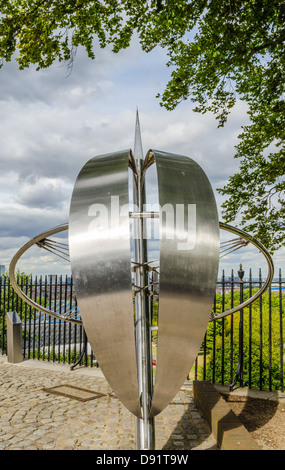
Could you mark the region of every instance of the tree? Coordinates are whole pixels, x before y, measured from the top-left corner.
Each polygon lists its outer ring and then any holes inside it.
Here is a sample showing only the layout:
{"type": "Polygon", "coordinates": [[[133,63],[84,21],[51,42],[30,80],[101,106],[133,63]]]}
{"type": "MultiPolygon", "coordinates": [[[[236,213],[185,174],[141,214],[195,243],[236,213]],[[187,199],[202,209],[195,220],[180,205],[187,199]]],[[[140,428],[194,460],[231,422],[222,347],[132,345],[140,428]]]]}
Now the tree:
{"type": "Polygon", "coordinates": [[[196,112],[212,112],[218,120],[218,127],[225,125],[227,118],[237,99],[244,100],[247,104],[250,124],[243,127],[235,157],[240,159],[240,169],[220,191],[227,199],[223,206],[225,222],[239,219],[242,226],[257,236],[268,248],[277,249],[283,244],[285,238],[284,223],[284,177],[285,157],[284,146],[285,112],[284,94],[285,46],[285,3],[281,0],[157,0],[141,1],[115,0],[95,1],[73,0],[2,0],[0,24],[0,56],[3,62],[11,59],[16,50],[20,70],[34,63],[38,68],[49,67],[56,59],[72,64],[78,45],[84,46],[90,58],[95,59],[94,42],[105,48],[110,43],[114,53],[129,46],[133,34],[138,35],[143,51],[148,52],[158,46],[166,49],[169,57],[168,66],[172,68],[171,78],[164,92],[160,97],[162,106],[169,110],[174,109],[181,101],[189,99],[194,103],[196,112]]]}
{"type": "MultiPolygon", "coordinates": [[[[281,363],[285,364],[285,357],[282,357],[283,335],[285,325],[284,310],[280,311],[280,307],[284,302],[284,294],[280,297],[280,292],[264,293],[262,297],[262,310],[259,305],[261,301],[257,300],[243,310],[243,383],[257,388],[261,386],[265,389],[279,389],[282,379],[280,368],[281,363]]],[[[215,371],[214,380],[218,383],[232,383],[237,369],[239,354],[239,328],[240,314],[237,313],[224,318],[224,325],[221,319],[216,321],[216,325],[212,322],[208,324],[207,337],[208,358],[206,368],[206,378],[212,380],[215,371]],[[213,330],[215,326],[215,346],[213,339],[213,330]]],[[[231,304],[236,305],[240,304],[240,291],[233,291],[233,297],[231,292],[224,295],[224,310],[231,309],[231,304]]],[[[222,300],[222,295],[217,294],[216,301],[216,313],[223,311],[222,300]]],[[[245,289],[243,299],[246,300],[259,289],[253,289],[250,294],[249,289],[245,289]]],[[[201,370],[200,375],[202,379],[204,371],[201,370]]]]}

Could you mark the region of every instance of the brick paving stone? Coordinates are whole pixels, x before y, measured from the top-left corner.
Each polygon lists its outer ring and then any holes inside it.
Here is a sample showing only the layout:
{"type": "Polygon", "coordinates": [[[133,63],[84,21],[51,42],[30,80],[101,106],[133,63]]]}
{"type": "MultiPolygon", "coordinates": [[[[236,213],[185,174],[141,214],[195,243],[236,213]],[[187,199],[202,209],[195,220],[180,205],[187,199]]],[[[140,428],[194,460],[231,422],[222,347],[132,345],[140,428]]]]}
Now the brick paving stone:
{"type": "MultiPolygon", "coordinates": [[[[8,364],[4,356],[0,357],[0,450],[131,450],[135,450],[135,418],[121,403],[112,391],[99,369],[79,368],[71,371],[67,365],[41,363],[40,361],[25,361],[19,364],[8,364]],[[66,384],[88,390],[105,394],[101,397],[84,402],[64,396],[48,393],[42,389],[66,384]]],[[[156,449],[170,450],[215,449],[215,441],[206,422],[199,413],[194,401],[192,389],[187,384],[155,419],[156,449]]]]}

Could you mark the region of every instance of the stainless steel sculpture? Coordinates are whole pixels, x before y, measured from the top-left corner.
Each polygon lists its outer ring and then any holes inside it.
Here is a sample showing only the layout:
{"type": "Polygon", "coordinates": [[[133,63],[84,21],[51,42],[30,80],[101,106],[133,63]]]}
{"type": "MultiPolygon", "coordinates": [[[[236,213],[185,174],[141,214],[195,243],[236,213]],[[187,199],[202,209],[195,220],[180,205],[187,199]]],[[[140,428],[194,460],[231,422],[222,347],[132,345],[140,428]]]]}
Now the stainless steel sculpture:
{"type": "Polygon", "coordinates": [[[207,326],[216,288],[219,260],[219,225],[216,205],[211,186],[203,170],[191,159],[187,157],[154,151],[154,156],[157,166],[159,202],[161,207],[166,207],[166,218],[160,218],[160,230],[162,235],[160,239],[159,323],[156,376],[150,414],[154,416],[162,411],[174,396],[184,382],[189,364],[193,364],[202,342],[207,326]],[[175,206],[176,221],[180,207],[183,212],[184,227],[180,228],[177,222],[174,227],[167,220],[175,206]],[[169,235],[168,229],[173,229],[174,233],[169,235]],[[180,230],[185,233],[183,242],[180,230]]]}
{"type": "Polygon", "coordinates": [[[205,333],[215,292],[219,259],[219,226],[215,200],[209,181],[200,167],[188,157],[155,151],[150,151],[144,161],[142,157],[140,139],[137,131],[134,158],[131,151],[95,157],[85,164],[76,181],[71,202],[69,228],[70,259],[78,302],[87,336],[102,370],[112,388],[125,406],[143,422],[146,435],[142,448],[151,448],[150,420],[163,410],[181,387],[197,354],[205,333]],[[145,201],[144,181],[149,162],[156,162],[158,182],[159,206],[165,208],[166,216],[160,218],[160,274],[159,297],[159,325],[156,374],[154,384],[152,379],[150,325],[147,291],[146,271],[147,265],[147,241],[143,237],[143,220],[148,214],[142,210],[145,201]],[[128,172],[129,162],[134,171],[135,200],[138,208],[137,229],[139,235],[135,240],[135,249],[138,291],[135,306],[135,324],[133,318],[129,214],[118,216],[129,202],[128,172]],[[95,219],[90,219],[90,214],[96,215],[96,211],[101,208],[106,209],[106,223],[99,238],[95,219]],[[117,216],[112,216],[111,197],[116,197],[119,203],[117,216]],[[189,205],[195,208],[196,220],[189,220],[189,205]],[[181,220],[184,226],[178,223],[178,209],[183,210],[181,220]],[[121,371],[128,371],[128,380],[121,371]]]}
{"type": "MultiPolygon", "coordinates": [[[[62,257],[61,252],[57,247],[58,241],[48,238],[60,232],[68,231],[70,224],[66,223],[41,233],[30,240],[19,249],[12,259],[9,266],[9,277],[14,290],[24,301],[32,307],[41,312],[64,321],[77,324],[82,325],[79,313],[72,310],[65,312],[59,312],[51,310],[39,304],[25,293],[18,284],[15,272],[18,262],[24,253],[35,245],[42,249],[47,250],[69,262],[69,249],[67,244],[65,248],[62,257]]],[[[212,310],[210,321],[216,320],[220,318],[228,316],[248,306],[254,301],[258,299],[269,287],[273,278],[274,272],[274,266],[272,258],[266,249],[259,241],[249,234],[242,230],[225,223],[219,222],[220,230],[232,233],[238,236],[234,239],[227,242],[220,242],[220,259],[234,251],[238,250],[247,245],[251,245],[257,248],[267,261],[268,271],[267,277],[264,283],[254,295],[241,304],[227,311],[217,314],[212,310]],[[224,243],[228,245],[226,249],[224,243]]]]}
{"type": "MultiPolygon", "coordinates": [[[[194,362],[205,334],[209,320],[230,314],[254,301],[267,287],[273,278],[273,265],[271,257],[261,244],[243,232],[218,221],[216,203],[211,186],[203,170],[189,157],[152,150],[143,158],[139,122],[137,115],[134,149],[94,157],[85,164],[77,178],[71,200],[69,223],[51,230],[34,238],[17,253],[10,264],[10,276],[13,287],[31,306],[47,313],[75,323],[83,323],[89,341],[103,372],[111,387],[122,402],[136,417],[137,449],[155,449],[154,417],[166,407],[179,390],[194,362]],[[20,289],[15,280],[15,266],[20,256],[34,244],[53,252],[54,246],[48,236],[69,229],[69,254],[81,320],[72,312],[65,313],[65,317],[40,306],[26,296],[20,289]],[[245,303],[229,311],[210,318],[216,286],[220,252],[219,229],[232,231],[240,238],[233,244],[238,247],[250,242],[262,251],[266,257],[269,268],[268,278],[262,289],[245,303]],[[149,273],[152,269],[149,253],[148,239],[145,233],[146,221],[155,217],[159,222],[159,311],[156,374],[153,374],[152,362],[150,293],[149,288],[149,273]],[[146,195],[145,182],[146,173],[153,163],[157,168],[158,201],[159,211],[151,212],[145,210],[146,195]],[[130,196],[130,186],[134,191],[130,196]]],[[[62,245],[56,250],[65,258],[65,249],[62,245]]]]}

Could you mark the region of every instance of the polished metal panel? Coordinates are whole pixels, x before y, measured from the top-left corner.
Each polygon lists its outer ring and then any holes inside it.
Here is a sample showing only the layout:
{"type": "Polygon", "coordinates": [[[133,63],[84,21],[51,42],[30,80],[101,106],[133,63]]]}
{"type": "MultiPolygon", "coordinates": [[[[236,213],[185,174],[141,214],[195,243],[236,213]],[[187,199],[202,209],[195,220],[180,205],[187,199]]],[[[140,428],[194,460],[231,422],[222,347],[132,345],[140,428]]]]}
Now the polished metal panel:
{"type": "Polygon", "coordinates": [[[128,169],[130,154],[129,150],[116,153],[98,156],[91,159],[83,167],[76,181],[71,201],[69,228],[69,236],[70,258],[76,293],[80,311],[88,339],[103,372],[111,387],[122,402],[133,414],[140,416],[140,408],[138,386],[132,290],[130,244],[129,210],[121,210],[129,205],[128,181],[128,169]],[[109,217],[103,227],[99,224],[98,211],[109,217]],[[112,197],[116,199],[117,207],[112,208],[112,197]]]}
{"type": "Polygon", "coordinates": [[[197,163],[187,157],[153,150],[157,168],[160,214],[160,273],[157,359],[153,398],[150,416],[154,416],[162,411],[176,394],[185,380],[195,360],[204,337],[211,314],[217,279],[219,260],[219,225],[216,204],[211,186],[204,172],[197,163]]]}

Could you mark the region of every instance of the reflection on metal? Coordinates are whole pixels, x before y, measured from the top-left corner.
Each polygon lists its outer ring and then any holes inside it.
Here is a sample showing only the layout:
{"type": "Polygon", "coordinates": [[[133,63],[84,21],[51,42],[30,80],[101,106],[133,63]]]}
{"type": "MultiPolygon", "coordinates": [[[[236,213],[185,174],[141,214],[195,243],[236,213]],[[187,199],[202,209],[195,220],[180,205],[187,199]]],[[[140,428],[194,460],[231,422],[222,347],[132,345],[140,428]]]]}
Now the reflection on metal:
{"type": "Polygon", "coordinates": [[[115,393],[130,411],[137,416],[141,414],[139,398],[134,328],[129,227],[129,213],[119,216],[109,217],[111,213],[111,195],[118,196],[118,214],[129,201],[128,180],[129,150],[113,154],[98,156],[87,162],[79,174],[75,184],[71,200],[69,226],[69,243],[71,266],[79,308],[88,339],[104,374],[115,393]],[[97,209],[106,209],[105,226],[99,227],[97,209]],[[125,370],[129,376],[126,381],[125,370]],[[99,228],[102,228],[102,233],[98,233],[99,228]]]}
{"type": "Polygon", "coordinates": [[[144,206],[146,202],[145,177],[143,152],[138,113],[137,113],[134,144],[134,158],[136,170],[133,176],[133,203],[139,212],[131,214],[135,215],[133,223],[134,253],[134,257],[132,267],[134,271],[135,295],[135,336],[137,359],[137,369],[139,397],[141,410],[139,415],[135,417],[136,435],[136,448],[153,450],[155,447],[155,440],[154,421],[150,414],[150,410],[153,392],[152,353],[151,330],[151,316],[150,299],[148,295],[148,250],[147,241],[144,236],[144,218],[148,215],[144,213],[144,206]]]}
{"type": "Polygon", "coordinates": [[[69,223],[50,230],[35,237],[21,248],[11,261],[9,275],[15,291],[34,308],[62,320],[84,325],[87,337],[102,370],[111,387],[122,402],[136,417],[136,449],[155,449],[154,417],[166,407],[179,390],[189,372],[199,351],[209,321],[226,316],[247,306],[266,290],[273,277],[273,262],[267,250],[253,237],[240,230],[218,221],[216,203],[211,186],[204,172],[198,164],[188,157],[150,149],[144,159],[137,115],[134,149],[94,157],[85,164],[77,177],[71,200],[69,223]],[[15,266],[20,258],[33,244],[70,261],[80,315],[72,311],[62,314],[42,307],[22,292],[15,279],[15,266]],[[219,258],[251,243],[267,258],[269,271],[266,283],[251,299],[232,309],[219,315],[211,314],[216,287],[219,258]],[[159,212],[145,210],[147,171],[152,165],[156,165],[159,212]],[[146,235],[146,225],[150,220],[159,222],[159,260],[152,260],[146,235]],[[159,298],[158,327],[152,326],[151,313],[151,297],[159,298]],[[152,366],[152,331],[157,331],[157,358],[155,375],[152,366]],[[55,242],[49,237],[69,229],[69,244],[55,242]],[[233,232],[238,238],[219,244],[219,230],[233,232]]]}
{"type": "Polygon", "coordinates": [[[207,177],[198,164],[188,157],[153,151],[157,167],[159,203],[165,214],[160,219],[160,264],[157,362],[151,416],[155,416],[163,410],[175,395],[185,380],[189,371],[189,366],[193,364],[200,348],[207,327],[215,293],[219,260],[219,225],[216,204],[212,189],[207,177]],[[170,224],[173,208],[176,208],[176,219],[179,208],[183,209],[180,227],[178,223],[170,224]],[[195,208],[195,214],[191,212],[190,208],[195,208]],[[168,232],[173,228],[173,233],[168,232]]]}

